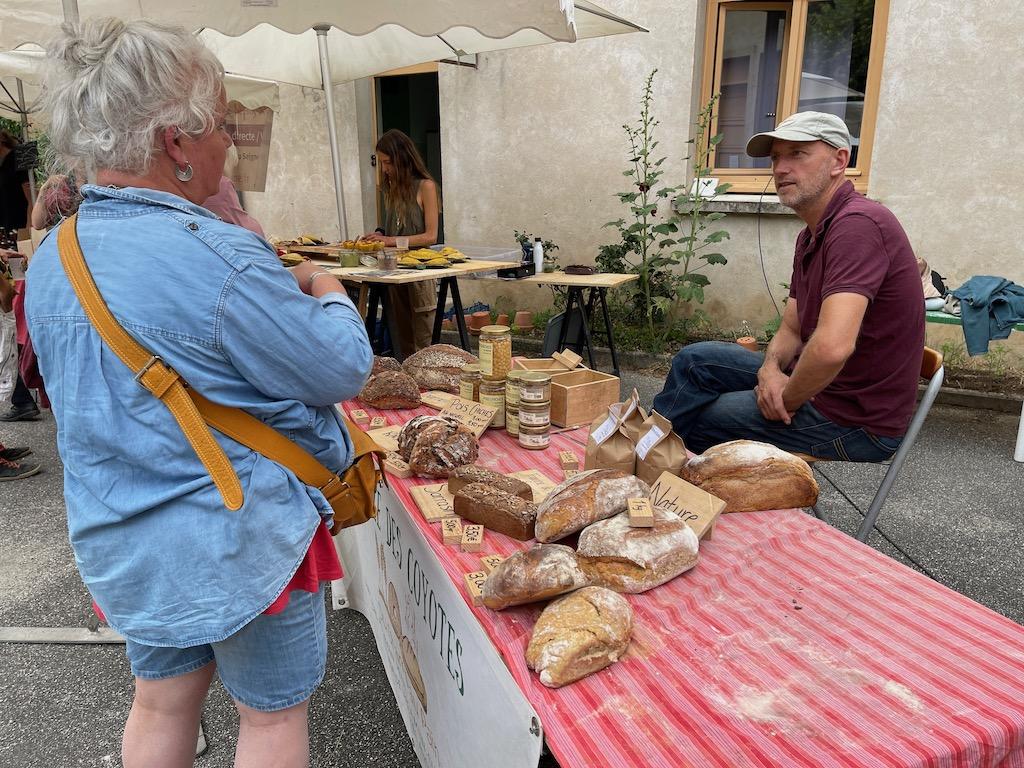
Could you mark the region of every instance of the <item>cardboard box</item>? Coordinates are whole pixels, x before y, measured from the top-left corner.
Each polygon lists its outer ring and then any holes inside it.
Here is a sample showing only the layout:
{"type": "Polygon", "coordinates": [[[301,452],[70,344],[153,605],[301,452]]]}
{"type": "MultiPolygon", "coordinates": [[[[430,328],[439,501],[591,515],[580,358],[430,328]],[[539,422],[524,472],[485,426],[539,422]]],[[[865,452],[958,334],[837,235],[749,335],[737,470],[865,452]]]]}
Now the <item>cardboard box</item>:
{"type": "Polygon", "coordinates": [[[578,426],[590,423],[607,410],[608,406],[620,401],[620,381],[618,377],[590,369],[580,369],[553,375],[551,385],[551,422],[560,427],[578,426]]]}

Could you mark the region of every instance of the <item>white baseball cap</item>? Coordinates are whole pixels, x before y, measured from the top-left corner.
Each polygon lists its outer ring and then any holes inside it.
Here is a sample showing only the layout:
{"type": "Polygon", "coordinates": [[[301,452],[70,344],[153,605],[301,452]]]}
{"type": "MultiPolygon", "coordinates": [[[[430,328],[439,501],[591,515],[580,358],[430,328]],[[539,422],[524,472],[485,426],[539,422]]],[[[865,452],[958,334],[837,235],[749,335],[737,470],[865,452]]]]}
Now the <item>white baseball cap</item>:
{"type": "Polygon", "coordinates": [[[833,114],[813,111],[797,112],[779,123],[774,131],[759,133],[750,138],[746,146],[746,154],[751,157],[768,157],[771,153],[772,142],[776,139],[801,142],[822,141],[834,147],[849,150],[852,146],[851,136],[844,120],[833,114]]]}

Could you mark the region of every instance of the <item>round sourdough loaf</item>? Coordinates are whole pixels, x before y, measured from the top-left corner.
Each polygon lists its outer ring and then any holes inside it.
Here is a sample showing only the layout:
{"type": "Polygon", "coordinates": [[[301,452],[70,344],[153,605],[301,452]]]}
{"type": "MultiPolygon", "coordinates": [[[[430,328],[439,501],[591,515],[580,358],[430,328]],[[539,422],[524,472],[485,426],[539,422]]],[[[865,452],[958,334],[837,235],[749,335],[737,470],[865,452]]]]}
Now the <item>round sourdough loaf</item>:
{"type": "Polygon", "coordinates": [[[535,530],[537,540],[541,542],[551,542],[568,536],[599,520],[607,518],[626,510],[629,498],[649,498],[651,488],[637,477],[612,469],[598,469],[580,473],[562,482],[538,506],[535,530]]]}
{"type": "Polygon", "coordinates": [[[380,409],[405,409],[416,408],[421,405],[420,389],[414,379],[401,371],[383,371],[371,377],[358,395],[359,400],[369,406],[380,409]]]}
{"type": "Polygon", "coordinates": [[[697,565],[699,544],[695,532],[677,516],[661,508],[654,507],[654,527],[630,527],[628,512],[591,524],[580,534],[577,551],[580,566],[591,584],[604,586],[619,592],[640,593],[665,583],[697,565]]]}
{"type": "Polygon", "coordinates": [[[489,608],[498,610],[511,606],[545,600],[587,586],[586,578],[579,567],[575,551],[569,547],[545,543],[517,553],[500,562],[489,575],[482,589],[482,602],[489,608]]]}
{"type": "Polygon", "coordinates": [[[746,440],[735,440],[711,447],[702,454],[689,460],[679,474],[682,478],[726,502],[725,512],[739,512],[808,507],[816,503],[818,495],[818,487],[807,462],[770,444],[746,440]]]}
{"type": "Polygon", "coordinates": [[[551,603],[539,616],[526,651],[526,660],[529,667],[538,672],[541,683],[548,687],[557,688],[573,682],[602,669],[617,661],[628,649],[633,625],[632,610],[627,600],[615,592],[602,587],[593,586],[583,588],[551,603]]]}
{"type": "Polygon", "coordinates": [[[420,388],[426,390],[439,390],[457,394],[459,390],[459,381],[462,369],[465,365],[479,362],[478,358],[470,353],[448,344],[436,344],[420,350],[407,358],[403,364],[403,370],[415,379],[420,388]]]}

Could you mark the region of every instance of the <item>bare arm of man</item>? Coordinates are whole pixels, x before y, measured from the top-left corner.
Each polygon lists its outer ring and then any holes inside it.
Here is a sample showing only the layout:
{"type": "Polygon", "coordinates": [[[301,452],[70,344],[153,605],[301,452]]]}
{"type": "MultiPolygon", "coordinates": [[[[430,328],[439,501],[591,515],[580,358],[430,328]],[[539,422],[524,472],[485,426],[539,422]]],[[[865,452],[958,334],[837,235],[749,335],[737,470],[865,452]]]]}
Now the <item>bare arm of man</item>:
{"type": "Polygon", "coordinates": [[[802,344],[800,334],[796,300],[791,297],[787,303],[779,328],[765,352],[765,361],[758,373],[758,385],[755,389],[759,408],[763,416],[769,420],[788,422],[789,414],[784,407],[782,394],[790,378],[783,372],[800,351],[802,344]]]}
{"type": "Polygon", "coordinates": [[[788,414],[794,413],[797,409],[827,387],[840,372],[854,351],[862,322],[869,301],[867,297],[856,293],[837,293],[829,296],[823,301],[819,316],[818,326],[806,345],[783,393],[784,406],[788,414]]]}

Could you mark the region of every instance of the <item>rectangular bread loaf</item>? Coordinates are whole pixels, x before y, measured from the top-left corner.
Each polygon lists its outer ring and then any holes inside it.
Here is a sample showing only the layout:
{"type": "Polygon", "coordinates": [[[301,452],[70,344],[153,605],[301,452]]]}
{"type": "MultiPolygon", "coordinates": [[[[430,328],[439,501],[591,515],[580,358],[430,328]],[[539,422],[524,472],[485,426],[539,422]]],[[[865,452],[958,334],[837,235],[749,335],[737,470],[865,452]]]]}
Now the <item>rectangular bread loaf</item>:
{"type": "Polygon", "coordinates": [[[486,528],[523,541],[534,538],[534,526],[537,509],[535,503],[482,483],[471,483],[462,487],[454,495],[454,510],[456,514],[473,523],[481,524],[486,528]]]}
{"type": "Polygon", "coordinates": [[[454,496],[460,489],[472,483],[484,483],[492,487],[528,501],[533,501],[533,493],[531,488],[528,484],[517,478],[507,476],[476,465],[467,465],[458,468],[451,473],[448,480],[448,491],[454,496]]]}

